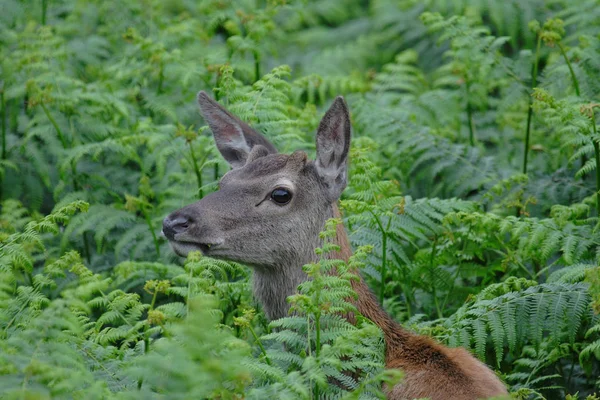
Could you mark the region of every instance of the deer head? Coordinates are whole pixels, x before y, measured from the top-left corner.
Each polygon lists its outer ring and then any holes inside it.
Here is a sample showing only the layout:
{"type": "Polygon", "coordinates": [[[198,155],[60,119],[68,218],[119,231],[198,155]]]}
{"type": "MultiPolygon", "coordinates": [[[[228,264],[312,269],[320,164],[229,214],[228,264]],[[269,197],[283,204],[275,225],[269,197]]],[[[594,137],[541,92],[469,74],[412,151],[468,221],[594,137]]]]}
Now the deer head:
{"type": "Polygon", "coordinates": [[[342,97],[337,97],[321,121],[316,136],[316,161],[308,160],[305,152],[297,151],[290,155],[277,153],[275,147],[264,137],[213,100],[204,92],[200,92],[197,98],[202,115],[212,130],[217,147],[232,169],[222,177],[217,191],[192,204],[170,214],[163,220],[163,231],[177,255],[186,256],[189,251],[199,250],[207,256],[245,263],[255,269],[254,290],[270,318],[283,316],[287,310],[285,300],[306,277],[300,267],[314,259],[314,248],[319,245],[318,235],[327,219],[332,217],[332,206],[338,199],[347,184],[347,163],[351,129],[348,109],[342,97]]]}
{"type": "MultiPolygon", "coordinates": [[[[202,114],[212,130],[217,147],[232,168],[220,181],[219,190],[190,205],[172,213],[163,221],[163,231],[176,253],[182,256],[195,249],[209,256],[245,263],[254,268],[254,294],[261,303],[268,318],[273,319],[285,316],[289,308],[286,300],[307,277],[302,270],[303,265],[315,259],[314,248],[320,244],[318,236],[328,218],[334,215],[334,205],[347,184],[347,164],[351,129],[348,110],[342,97],[336,98],[319,125],[316,140],[316,161],[309,161],[305,152],[297,151],[290,155],[279,154],[269,141],[207,96],[205,92],[199,92],[198,101],[202,114]]],[[[358,296],[357,307],[361,314],[375,322],[383,330],[386,342],[386,367],[391,368],[404,368],[406,373],[405,384],[397,385],[388,392],[388,398],[396,399],[429,397],[435,399],[457,398],[474,399],[507,394],[505,387],[492,371],[463,349],[448,349],[426,338],[407,332],[383,311],[365,283],[360,279],[351,283],[358,296]]]]}

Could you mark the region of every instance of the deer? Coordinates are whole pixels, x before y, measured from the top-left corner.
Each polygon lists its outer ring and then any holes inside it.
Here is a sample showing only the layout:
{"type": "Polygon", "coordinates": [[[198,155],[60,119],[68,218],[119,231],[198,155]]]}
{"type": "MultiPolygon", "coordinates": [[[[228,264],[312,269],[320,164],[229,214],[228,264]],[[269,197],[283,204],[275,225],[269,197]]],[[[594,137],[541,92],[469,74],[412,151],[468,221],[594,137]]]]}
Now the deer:
{"type": "MultiPolygon", "coordinates": [[[[309,160],[306,152],[298,150],[290,154],[281,154],[269,140],[201,91],[197,96],[200,111],[211,130],[218,150],[232,168],[220,180],[218,190],[189,205],[171,213],[163,220],[163,232],[175,253],[183,258],[191,251],[200,251],[207,256],[247,264],[252,270],[254,296],[261,305],[268,319],[273,320],[288,315],[287,297],[294,294],[298,285],[308,278],[301,267],[317,259],[314,249],[320,245],[319,233],[328,219],[341,216],[337,203],[347,184],[351,126],[349,110],[342,96],[336,98],[321,120],[316,135],[316,160],[309,160]]],[[[493,371],[464,348],[448,348],[428,337],[419,335],[404,328],[384,311],[363,279],[359,278],[351,284],[358,296],[355,305],[359,312],[382,329],[385,342],[385,367],[403,370],[405,376],[400,383],[386,389],[387,399],[429,398],[433,400],[476,399],[507,395],[505,386],[493,371]]],[[[344,226],[339,224],[336,233],[335,242],[340,249],[334,257],[347,261],[353,253],[344,226]]]]}

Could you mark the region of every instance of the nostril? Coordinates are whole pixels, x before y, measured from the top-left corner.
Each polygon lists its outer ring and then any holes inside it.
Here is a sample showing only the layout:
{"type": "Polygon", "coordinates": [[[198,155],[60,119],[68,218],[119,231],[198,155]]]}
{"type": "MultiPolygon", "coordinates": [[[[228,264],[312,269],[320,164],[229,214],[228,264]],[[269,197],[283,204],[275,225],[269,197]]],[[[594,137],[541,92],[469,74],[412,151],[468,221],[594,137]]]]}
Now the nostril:
{"type": "Polygon", "coordinates": [[[172,227],[175,231],[176,233],[180,233],[186,230],[189,226],[189,221],[187,218],[183,217],[176,217],[172,222],[172,227]]]}
{"type": "Polygon", "coordinates": [[[177,216],[173,218],[169,216],[163,220],[163,233],[168,239],[173,240],[175,235],[184,232],[189,228],[190,224],[190,219],[186,217],[182,216],[177,216]]]}

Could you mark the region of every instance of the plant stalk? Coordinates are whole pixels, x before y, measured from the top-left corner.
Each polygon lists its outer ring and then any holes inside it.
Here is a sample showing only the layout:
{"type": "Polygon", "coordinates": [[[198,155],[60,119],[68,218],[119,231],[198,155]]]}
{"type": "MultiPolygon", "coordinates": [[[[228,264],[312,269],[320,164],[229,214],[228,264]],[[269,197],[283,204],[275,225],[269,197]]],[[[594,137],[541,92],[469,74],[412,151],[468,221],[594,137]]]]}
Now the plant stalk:
{"type": "MultiPolygon", "coordinates": [[[[455,287],[455,282],[459,275],[460,271],[460,264],[459,264],[454,275],[451,284],[452,285],[449,290],[445,297],[444,301],[442,304],[442,309],[445,309],[447,303],[455,287]]],[[[472,226],[470,226],[464,238],[464,243],[463,241],[461,252],[464,254],[467,245],[468,239],[472,229],[472,226]]]]}
{"type": "Polygon", "coordinates": [[[41,25],[46,25],[46,18],[47,14],[48,0],[42,0],[42,4],[41,21],[41,25]]]}
{"type": "MultiPolygon", "coordinates": [[[[577,96],[580,97],[580,91],[578,81],[573,69],[572,65],[568,57],[564,48],[560,42],[557,43],[557,44],[570,72],[571,77],[575,91],[577,96]]],[[[587,160],[586,156],[582,154],[581,159],[581,163],[582,167],[586,164],[587,160]]]]}
{"type": "Polygon", "coordinates": [[[156,253],[159,258],[160,256],[160,250],[158,240],[148,213],[145,209],[143,212],[147,224],[152,235],[156,253]]]}
{"type": "Polygon", "coordinates": [[[59,138],[64,149],[67,149],[68,147],[66,140],[62,131],[53,117],[49,112],[48,108],[46,106],[43,102],[39,102],[45,114],[55,129],[59,138]]]}
{"type": "Polygon", "coordinates": [[[255,77],[255,81],[257,81],[259,80],[261,76],[260,65],[260,55],[258,51],[254,51],[253,53],[254,57],[255,77]]]}
{"type": "Polygon", "coordinates": [[[399,268],[397,268],[398,275],[397,280],[399,283],[399,287],[401,292],[404,296],[406,300],[405,302],[407,315],[409,319],[412,317],[412,310],[411,303],[414,302],[410,293],[410,289],[406,287],[404,283],[409,281],[408,277],[407,279],[403,267],[401,267],[401,262],[396,255],[391,255],[394,257],[396,264],[398,264],[399,268]]]}
{"type": "MultiPolygon", "coordinates": [[[[214,181],[218,181],[219,177],[219,164],[215,162],[214,167],[214,181]]],[[[215,90],[214,92],[215,100],[218,101],[220,100],[220,90],[215,90]]],[[[215,86],[218,88],[220,83],[220,73],[217,73],[215,86]]]]}
{"type": "MultiPolygon", "coordinates": [[[[524,154],[523,165],[523,173],[526,174],[527,172],[528,154],[530,143],[530,138],[531,126],[533,110],[532,105],[533,101],[530,93],[528,105],[528,112],[526,129],[525,142],[524,154]]],[[[537,83],[538,66],[539,62],[539,56],[541,44],[541,38],[538,34],[538,37],[535,54],[534,61],[532,68],[532,77],[531,92],[536,87],[537,83]]]]}
{"type": "MultiPolygon", "coordinates": [[[[600,145],[596,139],[592,138],[594,149],[595,154],[596,170],[596,199],[597,215],[600,219],[600,145]]],[[[592,127],[594,136],[597,136],[597,132],[595,114],[593,107],[592,110],[591,118],[592,122],[592,127]]]]}
{"type": "MultiPolygon", "coordinates": [[[[321,346],[321,335],[320,312],[320,308],[315,314],[315,349],[317,360],[320,354],[321,346]]],[[[318,384],[315,384],[315,398],[318,399],[319,397],[319,389],[318,384]]],[[[320,298],[319,294],[320,292],[320,287],[317,293],[316,303],[319,308],[320,298]]]]}
{"type": "MultiPolygon", "coordinates": [[[[148,329],[148,325],[144,325],[144,352],[146,355],[149,351],[150,343],[149,338],[147,334],[148,329]]],[[[158,292],[156,289],[153,294],[153,297],[150,305],[149,312],[153,310],[154,308],[157,297],[158,292]]],[[[141,388],[142,383],[141,379],[139,382],[138,380],[138,389],[141,388]]]]}
{"type": "Polygon", "coordinates": [[[382,233],[383,242],[382,240],[382,258],[381,275],[380,300],[380,304],[383,305],[385,289],[386,276],[387,270],[386,272],[387,256],[387,235],[384,230],[382,233]]]}
{"type": "MultiPolygon", "coordinates": [[[[320,311],[319,311],[315,313],[315,349],[316,357],[318,358],[320,354],[321,346],[321,332],[320,315],[320,311]]],[[[320,297],[317,293],[317,305],[319,302],[319,297],[320,297]]]]}
{"type": "Polygon", "coordinates": [[[164,74],[164,67],[162,62],[161,62],[159,70],[159,80],[157,90],[157,95],[158,95],[162,94],[163,90],[164,74]]]}
{"type": "Polygon", "coordinates": [[[430,260],[430,274],[432,289],[432,293],[434,300],[435,305],[438,316],[438,318],[443,318],[443,314],[439,304],[436,291],[435,278],[433,271],[435,255],[437,248],[437,242],[438,238],[437,235],[434,239],[430,260]]]}
{"type": "Polygon", "coordinates": [[[6,107],[7,105],[5,100],[4,91],[3,87],[0,91],[0,105],[1,131],[2,151],[1,155],[3,160],[7,158],[6,144],[7,128],[7,116],[6,107]]]}
{"type": "Polygon", "coordinates": [[[468,80],[466,80],[467,108],[467,120],[469,131],[469,139],[470,145],[474,147],[475,145],[475,137],[473,119],[473,112],[469,94],[470,94],[470,84],[468,80]]]}
{"type": "Polygon", "coordinates": [[[256,334],[253,328],[249,324],[249,329],[251,333],[259,347],[264,357],[265,361],[268,365],[272,365],[272,364],[260,339],[256,334]]]}
{"type": "Polygon", "coordinates": [[[203,196],[203,191],[202,187],[203,187],[202,175],[199,169],[197,159],[191,142],[188,142],[190,148],[190,152],[194,169],[194,171],[196,176],[198,188],[198,197],[201,199],[203,196]]]}
{"type": "Polygon", "coordinates": [[[566,63],[570,72],[570,73],[574,87],[576,94],[579,98],[580,95],[580,91],[578,81],[575,74],[570,61],[566,53],[564,48],[560,42],[557,44],[566,63]]]}
{"type": "MultiPolygon", "coordinates": [[[[373,217],[381,232],[382,236],[382,259],[381,270],[380,275],[381,273],[381,283],[379,295],[379,300],[381,305],[383,305],[384,296],[385,290],[385,286],[387,259],[387,231],[383,227],[378,217],[371,211],[369,211],[373,217]]],[[[391,222],[391,218],[388,222],[388,229],[389,227],[389,222],[391,222]]]]}

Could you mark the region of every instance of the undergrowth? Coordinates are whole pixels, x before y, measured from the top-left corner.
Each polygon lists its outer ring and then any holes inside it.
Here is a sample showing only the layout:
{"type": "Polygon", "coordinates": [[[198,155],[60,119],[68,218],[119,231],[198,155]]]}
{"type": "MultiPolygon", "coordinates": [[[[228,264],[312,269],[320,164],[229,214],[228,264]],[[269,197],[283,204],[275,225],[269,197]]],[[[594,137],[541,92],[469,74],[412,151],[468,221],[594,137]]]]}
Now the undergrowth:
{"type": "MultiPolygon", "coordinates": [[[[382,398],[382,383],[401,380],[400,373],[383,369],[383,335],[364,317],[354,326],[339,316],[352,311],[351,271],[359,269],[389,314],[409,329],[432,336],[450,346],[464,346],[501,374],[516,399],[590,398],[600,390],[600,116],[600,4],[596,1],[533,0],[524,2],[347,0],[299,1],[157,1],[133,2],[66,0],[30,2],[4,0],[0,20],[0,384],[1,398],[382,398]],[[193,253],[185,260],[178,259],[160,234],[163,217],[215,190],[227,168],[196,108],[194,97],[202,89],[263,133],[283,152],[302,149],[314,154],[314,132],[325,107],[338,95],[345,95],[351,109],[353,126],[350,181],[340,203],[355,254],[348,264],[325,257],[304,269],[312,277],[290,299],[293,315],[269,322],[251,296],[249,268],[193,253]]],[[[335,250],[329,242],[337,220],[325,227],[322,255],[335,250]]]]}

